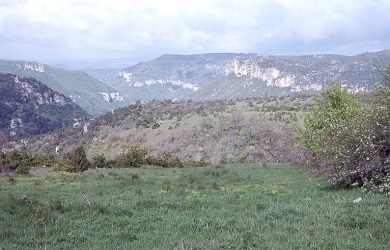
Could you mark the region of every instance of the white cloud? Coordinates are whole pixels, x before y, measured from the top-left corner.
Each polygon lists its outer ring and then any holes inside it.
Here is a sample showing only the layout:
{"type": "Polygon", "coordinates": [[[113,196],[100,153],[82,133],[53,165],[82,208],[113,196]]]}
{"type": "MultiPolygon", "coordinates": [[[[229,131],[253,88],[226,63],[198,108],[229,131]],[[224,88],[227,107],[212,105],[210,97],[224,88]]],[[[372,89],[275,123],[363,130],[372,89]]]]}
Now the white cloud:
{"type": "MultiPolygon", "coordinates": [[[[317,1],[307,0],[225,0],[200,0],[196,1],[174,0],[165,1],[153,0],[136,1],[104,0],[73,0],[63,1],[41,0],[22,0],[18,1],[0,0],[0,54],[10,58],[14,53],[9,49],[42,48],[50,48],[51,54],[40,54],[41,57],[89,57],[102,57],[112,55],[125,57],[132,55],[156,56],[167,53],[242,52],[289,54],[316,53],[332,53],[351,54],[382,49],[390,47],[390,14],[390,0],[322,0],[317,1]]],[[[37,56],[32,51],[24,51],[27,58],[37,56]]]]}

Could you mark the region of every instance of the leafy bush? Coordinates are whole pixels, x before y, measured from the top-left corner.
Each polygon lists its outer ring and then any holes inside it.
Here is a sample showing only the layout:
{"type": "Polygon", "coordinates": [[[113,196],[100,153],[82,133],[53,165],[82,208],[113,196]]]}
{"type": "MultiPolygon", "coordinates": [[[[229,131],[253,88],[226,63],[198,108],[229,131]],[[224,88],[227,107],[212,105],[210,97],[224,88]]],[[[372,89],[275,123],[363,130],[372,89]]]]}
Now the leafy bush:
{"type": "Polygon", "coordinates": [[[147,159],[148,164],[158,166],[160,166],[164,168],[180,168],[184,167],[184,163],[178,158],[180,157],[174,156],[174,155],[170,153],[164,152],[161,156],[157,157],[149,156],[147,159]]]}
{"type": "Polygon", "coordinates": [[[300,142],[310,149],[312,153],[311,163],[315,162],[319,166],[321,166],[321,170],[326,170],[332,172],[337,172],[355,164],[361,158],[361,154],[357,152],[359,145],[359,139],[363,134],[364,128],[360,127],[361,123],[359,119],[364,115],[362,105],[356,95],[349,93],[347,89],[342,87],[340,83],[332,83],[332,87],[321,92],[321,96],[315,100],[315,104],[316,108],[312,114],[306,117],[303,128],[297,131],[300,142]]]}
{"type": "Polygon", "coordinates": [[[96,168],[103,168],[107,167],[108,163],[106,159],[103,154],[100,154],[98,155],[93,158],[93,162],[92,166],[96,168]]]}
{"type": "Polygon", "coordinates": [[[210,165],[210,163],[206,156],[202,156],[200,160],[196,161],[194,161],[192,165],[196,167],[202,167],[210,165]]]}
{"type": "Polygon", "coordinates": [[[1,157],[0,161],[0,165],[2,169],[9,169],[10,171],[14,171],[19,174],[28,174],[31,166],[32,166],[36,165],[36,161],[34,157],[32,155],[25,151],[13,150],[3,157],[1,157]]]}
{"type": "MultiPolygon", "coordinates": [[[[321,97],[316,99],[314,112],[305,118],[304,127],[298,130],[298,140],[309,149],[311,156],[308,163],[317,167],[319,171],[328,175],[331,182],[341,187],[360,187],[367,191],[376,191],[388,192],[390,168],[390,115],[389,111],[390,105],[390,88],[380,88],[363,99],[359,99],[357,95],[350,93],[338,83],[332,83],[332,87],[321,92],[321,97]]],[[[386,74],[390,74],[389,67],[386,74]]]]}
{"type": "Polygon", "coordinates": [[[66,171],[71,172],[82,172],[88,170],[89,167],[90,169],[91,164],[87,159],[85,150],[83,146],[79,146],[71,152],[69,154],[67,158],[67,162],[70,166],[66,167],[66,171]]]}
{"type": "Polygon", "coordinates": [[[115,164],[114,164],[116,168],[136,168],[140,167],[146,163],[147,156],[148,154],[148,150],[137,145],[136,146],[132,146],[129,151],[118,156],[115,160],[115,164]]]}

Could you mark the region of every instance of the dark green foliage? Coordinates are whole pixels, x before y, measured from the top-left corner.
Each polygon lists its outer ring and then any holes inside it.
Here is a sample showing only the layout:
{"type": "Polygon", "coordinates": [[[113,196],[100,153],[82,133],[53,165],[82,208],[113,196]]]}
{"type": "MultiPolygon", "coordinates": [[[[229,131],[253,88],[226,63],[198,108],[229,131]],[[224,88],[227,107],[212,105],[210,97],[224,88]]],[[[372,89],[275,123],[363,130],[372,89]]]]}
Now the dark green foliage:
{"type": "Polygon", "coordinates": [[[67,162],[69,163],[70,167],[67,171],[72,172],[82,172],[88,170],[89,167],[90,169],[91,164],[88,160],[86,156],[85,150],[83,146],[79,146],[71,152],[69,154],[67,158],[67,162]]]}
{"type": "Polygon", "coordinates": [[[10,171],[14,171],[19,174],[28,174],[30,169],[30,167],[35,166],[37,163],[36,159],[30,154],[28,152],[24,151],[17,150],[13,150],[0,158],[0,168],[2,172],[10,171]]]}
{"type": "Polygon", "coordinates": [[[174,155],[170,153],[164,152],[161,156],[155,157],[151,157],[153,156],[148,157],[148,163],[151,165],[162,166],[160,167],[167,168],[180,168],[184,167],[184,163],[178,158],[180,157],[174,156],[174,155]]]}
{"type": "Polygon", "coordinates": [[[100,154],[96,156],[93,159],[93,161],[92,166],[96,168],[103,168],[107,167],[108,163],[106,159],[103,154],[100,154]]]}
{"type": "Polygon", "coordinates": [[[0,74],[0,128],[8,135],[8,139],[14,140],[24,138],[33,135],[43,134],[61,127],[73,124],[75,119],[86,119],[89,115],[77,105],[69,98],[57,92],[52,90],[42,83],[33,78],[23,78],[9,74],[0,74]]]}
{"type": "Polygon", "coordinates": [[[161,126],[157,123],[155,123],[152,125],[152,129],[156,129],[160,127],[161,126]]]}
{"type": "Polygon", "coordinates": [[[136,168],[140,167],[146,163],[147,156],[148,154],[148,150],[137,145],[136,146],[132,146],[127,152],[120,155],[115,159],[115,167],[118,168],[136,168]]]}
{"type": "Polygon", "coordinates": [[[196,161],[194,161],[192,165],[196,167],[202,167],[210,165],[210,163],[205,155],[203,155],[200,160],[196,161]]]}
{"type": "Polygon", "coordinates": [[[36,154],[34,155],[26,151],[22,150],[13,150],[5,154],[0,155],[0,172],[7,173],[15,171],[15,173],[22,174],[28,174],[31,167],[46,167],[58,165],[63,165],[63,161],[57,158],[52,155],[40,154],[36,154]]]}
{"type": "MultiPolygon", "coordinates": [[[[138,168],[144,165],[148,165],[159,166],[165,168],[180,168],[184,167],[184,163],[176,156],[169,153],[164,152],[161,156],[156,157],[149,154],[148,150],[138,145],[134,145],[125,153],[123,153],[112,160],[107,161],[103,155],[99,155],[94,158],[94,162],[93,166],[99,168],[105,168],[103,167],[112,168],[138,168]]],[[[197,164],[204,165],[204,161],[201,161],[197,164]]]]}

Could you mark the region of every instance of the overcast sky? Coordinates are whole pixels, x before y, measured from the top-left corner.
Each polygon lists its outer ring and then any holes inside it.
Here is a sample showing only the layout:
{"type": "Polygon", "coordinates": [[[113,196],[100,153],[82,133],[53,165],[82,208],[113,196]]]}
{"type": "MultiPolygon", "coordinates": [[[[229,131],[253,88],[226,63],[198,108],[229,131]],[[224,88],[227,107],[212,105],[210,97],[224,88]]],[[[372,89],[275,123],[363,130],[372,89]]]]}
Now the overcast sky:
{"type": "Polygon", "coordinates": [[[18,59],[43,61],[58,59],[101,59],[132,58],[136,60],[149,60],[164,54],[193,54],[215,52],[250,52],[262,54],[275,54],[294,55],[327,53],[349,55],[377,51],[390,48],[390,0],[189,0],[12,0],[0,0],[0,59],[18,59]]]}

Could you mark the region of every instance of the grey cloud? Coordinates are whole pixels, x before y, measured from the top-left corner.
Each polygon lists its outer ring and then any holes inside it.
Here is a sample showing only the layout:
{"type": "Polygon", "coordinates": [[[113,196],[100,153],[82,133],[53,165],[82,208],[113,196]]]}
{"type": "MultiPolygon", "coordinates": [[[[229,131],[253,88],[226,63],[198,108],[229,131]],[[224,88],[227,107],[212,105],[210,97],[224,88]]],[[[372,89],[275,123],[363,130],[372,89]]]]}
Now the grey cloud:
{"type": "Polygon", "coordinates": [[[167,53],[179,53],[186,54],[212,52],[243,52],[287,54],[316,53],[331,53],[352,54],[389,48],[390,16],[390,2],[385,0],[377,1],[364,0],[360,1],[347,0],[343,1],[333,0],[322,1],[302,0],[257,0],[235,1],[209,0],[187,1],[180,0],[158,1],[121,1],[117,0],[105,1],[81,1],[75,0],[61,1],[41,0],[3,1],[0,6],[0,53],[4,56],[10,57],[14,54],[33,58],[36,54],[25,48],[35,48],[44,51],[46,47],[53,57],[100,57],[141,55],[156,56],[167,53]],[[10,49],[17,49],[17,53],[10,53],[10,49]]]}

